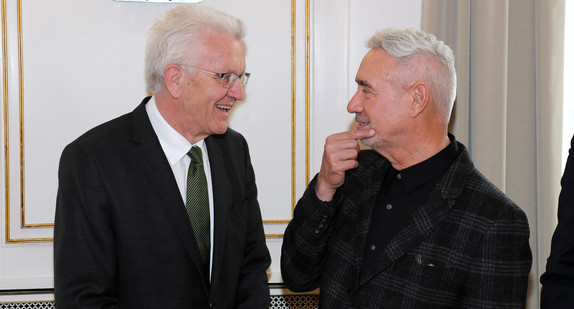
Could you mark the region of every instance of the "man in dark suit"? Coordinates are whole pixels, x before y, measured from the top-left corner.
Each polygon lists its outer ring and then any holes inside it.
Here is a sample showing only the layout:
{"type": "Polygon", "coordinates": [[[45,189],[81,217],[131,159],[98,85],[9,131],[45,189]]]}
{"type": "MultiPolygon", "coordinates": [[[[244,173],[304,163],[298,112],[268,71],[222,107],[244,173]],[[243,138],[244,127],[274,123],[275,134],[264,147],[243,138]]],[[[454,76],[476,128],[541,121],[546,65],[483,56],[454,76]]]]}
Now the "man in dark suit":
{"type": "Polygon", "coordinates": [[[358,90],[348,104],[348,112],[356,114],[357,126],[350,131],[334,134],[327,138],[320,171],[311,182],[296,207],[294,217],[285,231],[281,259],[282,276],[288,288],[294,291],[305,291],[320,288],[320,308],[521,308],[525,306],[528,278],[532,257],[529,245],[529,226],[524,212],[476,170],[465,147],[446,132],[455,95],[456,79],[453,51],[433,36],[415,29],[399,30],[388,29],[377,33],[367,43],[370,50],[363,59],[356,76],[358,90]],[[360,151],[358,139],[373,149],[360,151]]]}
{"type": "Polygon", "coordinates": [[[150,29],[146,49],[146,79],[153,96],[147,98],[132,112],[92,129],[67,146],[63,152],[60,163],[54,242],[56,304],[57,308],[268,308],[270,300],[266,271],[270,264],[270,257],[265,241],[253,170],[246,141],[239,133],[227,128],[227,119],[234,102],[244,98],[244,87],[250,74],[245,72],[245,48],[242,41],[244,30],[240,20],[210,8],[198,5],[182,5],[172,9],[150,29]],[[196,176],[201,179],[202,186],[191,186],[196,176]],[[197,209],[205,212],[196,216],[197,209]]]}
{"type": "Polygon", "coordinates": [[[551,253],[547,261],[546,272],[541,276],[540,280],[543,286],[541,293],[541,308],[546,309],[557,308],[555,309],[570,308],[574,308],[574,136],[571,141],[571,146],[563,175],[561,181],[562,188],[559,196],[558,207],[558,224],[553,234],[551,246],[551,253]]]}

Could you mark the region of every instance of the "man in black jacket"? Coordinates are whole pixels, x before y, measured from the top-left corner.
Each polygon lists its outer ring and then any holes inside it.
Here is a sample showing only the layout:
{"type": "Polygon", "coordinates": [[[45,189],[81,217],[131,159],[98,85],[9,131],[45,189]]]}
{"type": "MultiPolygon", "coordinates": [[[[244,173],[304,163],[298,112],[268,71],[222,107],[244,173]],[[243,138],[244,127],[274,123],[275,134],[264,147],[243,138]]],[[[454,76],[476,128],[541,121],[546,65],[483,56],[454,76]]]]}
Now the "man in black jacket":
{"type": "Polygon", "coordinates": [[[242,40],[244,32],[241,20],[205,6],[191,4],[174,7],[150,29],[146,50],[146,78],[153,97],[147,97],[134,111],[90,130],[65,148],[60,161],[54,240],[55,268],[55,298],[57,308],[152,308],[186,308],[259,309],[268,308],[270,300],[266,271],[270,264],[270,256],[265,241],[253,170],[246,141],[239,133],[227,128],[227,118],[235,102],[244,98],[244,87],[250,74],[245,72],[245,47],[242,40]],[[186,186],[194,182],[197,175],[200,186],[186,186]]]}
{"type": "Polygon", "coordinates": [[[558,205],[558,224],[553,235],[551,246],[551,253],[547,261],[546,272],[542,275],[540,280],[543,286],[541,293],[541,308],[546,309],[551,309],[574,308],[574,136],[571,141],[571,146],[565,169],[561,181],[562,188],[560,193],[558,205]]]}
{"type": "Polygon", "coordinates": [[[282,276],[288,288],[295,291],[305,291],[320,288],[319,306],[326,308],[524,308],[532,257],[529,245],[529,226],[524,212],[476,170],[465,147],[446,132],[455,95],[456,79],[452,50],[432,36],[418,30],[387,30],[376,33],[369,41],[370,50],[363,59],[356,76],[358,90],[348,104],[348,112],[356,114],[357,126],[353,130],[332,135],[326,141],[321,169],[297,204],[294,215],[285,232],[281,260],[282,276]],[[373,149],[359,151],[358,139],[373,149]]]}

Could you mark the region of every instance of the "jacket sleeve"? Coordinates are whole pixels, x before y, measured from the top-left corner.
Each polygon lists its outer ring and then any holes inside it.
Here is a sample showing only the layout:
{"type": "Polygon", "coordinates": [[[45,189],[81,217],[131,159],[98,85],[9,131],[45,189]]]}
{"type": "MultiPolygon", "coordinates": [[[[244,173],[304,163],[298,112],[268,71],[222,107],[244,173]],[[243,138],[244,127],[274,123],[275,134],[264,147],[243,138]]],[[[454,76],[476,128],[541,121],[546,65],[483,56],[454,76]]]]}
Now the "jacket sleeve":
{"type": "Polygon", "coordinates": [[[474,256],[471,258],[466,285],[462,295],[462,304],[464,308],[525,308],[529,273],[531,268],[532,256],[529,244],[529,228],[526,216],[518,207],[511,207],[497,218],[489,222],[484,222],[489,225],[485,233],[476,248],[474,256]]]}
{"type": "Polygon", "coordinates": [[[318,199],[315,193],[316,177],[311,182],[296,206],[293,218],[290,222],[285,232],[282,246],[281,263],[282,278],[289,289],[296,292],[310,291],[318,287],[320,279],[321,270],[329,236],[331,229],[330,225],[336,209],[337,200],[340,199],[336,193],[334,200],[328,203],[324,203],[318,199]]]}
{"type": "Polygon", "coordinates": [[[571,142],[571,147],[569,151],[569,155],[561,182],[562,187],[559,198],[558,207],[558,224],[554,232],[551,245],[551,253],[547,261],[546,272],[542,275],[540,280],[543,285],[541,295],[541,308],[545,309],[550,308],[574,308],[574,215],[574,137],[571,142]]]}
{"type": "Polygon", "coordinates": [[[115,252],[115,242],[104,185],[96,163],[88,154],[74,143],[65,148],[61,157],[59,169],[59,186],[57,196],[54,235],[54,272],[55,298],[58,308],[114,308],[118,298],[118,290],[116,280],[117,274],[115,252]]]}

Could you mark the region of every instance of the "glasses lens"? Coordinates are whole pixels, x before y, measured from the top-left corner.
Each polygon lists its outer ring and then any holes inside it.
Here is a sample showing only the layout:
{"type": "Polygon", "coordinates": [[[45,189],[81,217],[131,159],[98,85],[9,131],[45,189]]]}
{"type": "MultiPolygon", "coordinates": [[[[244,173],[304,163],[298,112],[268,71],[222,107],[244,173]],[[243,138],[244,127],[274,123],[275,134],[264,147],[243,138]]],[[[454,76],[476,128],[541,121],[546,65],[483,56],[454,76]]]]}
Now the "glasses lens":
{"type": "Polygon", "coordinates": [[[221,86],[225,88],[230,88],[233,83],[232,84],[232,80],[231,82],[232,76],[229,73],[225,74],[221,77],[221,86]]]}
{"type": "Polygon", "coordinates": [[[221,79],[221,85],[226,88],[231,88],[237,80],[239,80],[243,88],[246,85],[250,74],[248,73],[244,73],[239,75],[234,73],[227,73],[226,75],[225,73],[221,79]]]}
{"type": "Polygon", "coordinates": [[[242,87],[245,87],[247,83],[250,76],[250,73],[245,73],[241,75],[241,81],[242,87]]]}

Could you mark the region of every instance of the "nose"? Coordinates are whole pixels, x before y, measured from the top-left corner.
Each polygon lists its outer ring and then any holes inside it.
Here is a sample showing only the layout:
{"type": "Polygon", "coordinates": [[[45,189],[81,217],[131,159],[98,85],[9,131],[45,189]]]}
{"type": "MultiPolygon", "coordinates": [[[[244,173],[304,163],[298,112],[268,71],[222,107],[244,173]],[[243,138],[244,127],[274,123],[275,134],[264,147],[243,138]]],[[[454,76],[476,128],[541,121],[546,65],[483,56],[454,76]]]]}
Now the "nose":
{"type": "Polygon", "coordinates": [[[347,107],[347,111],[350,113],[358,113],[362,112],[363,109],[360,97],[359,89],[357,91],[348,103],[347,107]]]}
{"type": "Polygon", "coordinates": [[[227,95],[239,101],[243,100],[245,96],[245,92],[244,88],[239,80],[238,80],[233,83],[232,87],[228,89],[227,95]]]}

